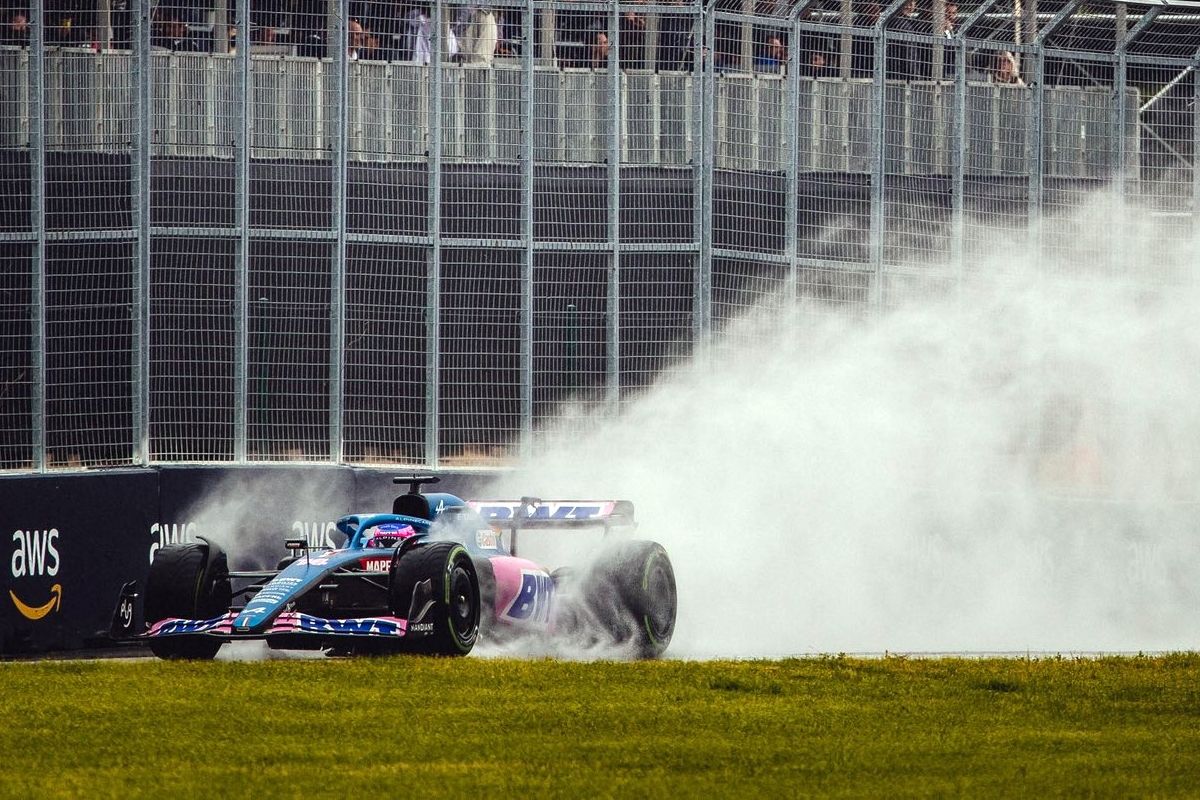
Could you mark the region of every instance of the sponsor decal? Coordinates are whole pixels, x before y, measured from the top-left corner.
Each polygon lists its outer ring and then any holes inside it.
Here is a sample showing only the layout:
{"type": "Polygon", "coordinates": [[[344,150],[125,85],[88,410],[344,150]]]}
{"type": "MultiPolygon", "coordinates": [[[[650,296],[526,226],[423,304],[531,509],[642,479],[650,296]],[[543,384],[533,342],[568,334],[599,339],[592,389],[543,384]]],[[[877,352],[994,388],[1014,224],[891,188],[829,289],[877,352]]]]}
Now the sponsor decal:
{"type": "Polygon", "coordinates": [[[551,577],[546,572],[521,569],[521,586],[516,596],[505,610],[504,615],[511,619],[529,622],[549,622],[555,586],[551,577]]]}
{"type": "Polygon", "coordinates": [[[433,622],[423,622],[419,623],[413,624],[407,629],[412,633],[429,634],[433,632],[433,622]]]}
{"type": "Polygon", "coordinates": [[[32,607],[22,602],[12,590],[9,591],[10,598],[20,614],[30,620],[39,620],[53,611],[57,611],[60,607],[62,590],[61,585],[56,583],[51,588],[51,599],[46,603],[40,606],[32,607]]]}
{"type": "Polygon", "coordinates": [[[149,637],[172,635],[208,633],[230,633],[234,613],[230,612],[221,616],[205,620],[194,620],[171,618],[159,621],[152,626],[145,635],[149,637]]]}
{"type": "Polygon", "coordinates": [[[476,542],[478,546],[483,549],[498,549],[498,538],[495,532],[490,529],[485,529],[476,531],[476,542]]]}
{"type": "Polygon", "coordinates": [[[344,619],[327,619],[297,612],[287,612],[278,617],[267,634],[294,633],[306,633],[360,636],[404,636],[406,627],[406,620],[394,617],[379,617],[344,619]]]}
{"type": "Polygon", "coordinates": [[[255,595],[254,599],[247,606],[242,615],[248,615],[262,613],[286,599],[296,587],[304,582],[303,578],[280,575],[275,578],[265,587],[255,595]]]}
{"type": "Polygon", "coordinates": [[[297,520],[292,523],[291,529],[296,538],[304,537],[311,547],[320,548],[324,547],[332,549],[336,547],[335,536],[338,532],[336,523],[332,521],[318,522],[309,522],[297,520]]]}
{"type": "Polygon", "coordinates": [[[60,557],[56,546],[56,542],[60,534],[56,527],[45,531],[30,530],[32,531],[16,530],[11,537],[15,545],[11,561],[11,572],[13,579],[28,576],[57,576],[60,566],[60,557]]]}
{"type": "MultiPolygon", "coordinates": [[[[194,520],[180,523],[160,522],[153,523],[150,529],[152,540],[149,550],[149,559],[152,563],[157,550],[168,545],[187,543],[196,541],[199,535],[204,535],[204,528],[194,520]]],[[[312,548],[336,548],[335,536],[337,533],[336,522],[309,522],[297,520],[290,526],[295,538],[304,538],[312,548]]]]}
{"type": "MultiPolygon", "coordinates": [[[[56,577],[60,571],[61,559],[56,545],[61,532],[56,528],[45,530],[15,530],[11,536],[14,547],[10,562],[10,573],[13,579],[32,577],[56,577]]],[[[9,590],[10,599],[19,614],[30,620],[39,620],[61,609],[62,585],[55,582],[50,588],[50,599],[40,604],[29,603],[22,599],[13,588],[9,590]]]]}
{"type": "Polygon", "coordinates": [[[196,522],[173,523],[157,522],[151,525],[150,533],[153,540],[149,549],[149,559],[152,563],[158,549],[169,545],[193,542],[197,540],[200,530],[196,522]]]}
{"type": "MultiPolygon", "coordinates": [[[[549,502],[534,506],[525,507],[524,519],[535,521],[574,521],[594,519],[601,519],[611,514],[612,502],[549,502]]],[[[471,505],[488,521],[512,520],[523,506],[518,502],[513,503],[472,503],[471,505]]]]}
{"type": "Polygon", "coordinates": [[[360,561],[360,566],[364,571],[381,572],[386,572],[390,570],[391,562],[391,558],[368,558],[360,561]]]}

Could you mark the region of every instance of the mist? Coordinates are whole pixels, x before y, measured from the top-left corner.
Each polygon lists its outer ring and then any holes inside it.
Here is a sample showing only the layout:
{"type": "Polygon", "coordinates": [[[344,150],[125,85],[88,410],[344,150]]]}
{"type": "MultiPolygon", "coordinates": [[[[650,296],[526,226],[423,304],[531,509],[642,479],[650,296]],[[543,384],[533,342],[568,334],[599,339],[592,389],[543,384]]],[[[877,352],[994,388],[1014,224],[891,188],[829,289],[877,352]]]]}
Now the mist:
{"type": "Polygon", "coordinates": [[[711,348],[624,406],[620,417],[557,422],[570,436],[540,436],[551,445],[491,487],[491,496],[634,500],[642,536],[664,543],[676,566],[680,615],[669,655],[688,658],[755,657],[837,652],[1076,652],[1192,649],[1200,640],[1200,505],[1200,330],[1196,290],[1187,276],[1196,263],[1197,242],[1170,233],[1150,218],[1128,223],[1123,254],[1109,253],[1114,209],[1103,197],[1073,218],[1047,223],[1046,235],[1062,248],[1052,258],[1030,259],[1022,240],[997,242],[939,297],[922,281],[911,296],[891,294],[886,311],[856,313],[821,302],[769,303],[726,328],[711,348]]]}

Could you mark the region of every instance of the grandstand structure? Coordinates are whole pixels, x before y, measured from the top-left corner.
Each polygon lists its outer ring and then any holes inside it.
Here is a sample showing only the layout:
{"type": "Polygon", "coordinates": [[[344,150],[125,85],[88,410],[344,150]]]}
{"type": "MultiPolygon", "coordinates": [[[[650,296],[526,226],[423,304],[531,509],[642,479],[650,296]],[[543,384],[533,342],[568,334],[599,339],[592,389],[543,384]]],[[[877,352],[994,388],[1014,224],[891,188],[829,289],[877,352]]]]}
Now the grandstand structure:
{"type": "MultiPolygon", "coordinates": [[[[762,303],[810,303],[845,313],[877,313],[913,286],[941,295],[962,284],[1000,230],[1049,256],[1076,230],[1046,223],[1092,198],[1158,215],[1186,237],[1200,231],[1200,3],[1187,2],[751,0],[648,2],[497,0],[484,10],[503,19],[503,47],[482,59],[453,52],[482,9],[475,1],[438,0],[388,52],[360,49],[345,3],[329,3],[323,55],[285,44],[231,47],[255,40],[255,3],[242,0],[225,28],[223,1],[189,23],[189,34],[210,39],[185,53],[155,43],[162,3],[131,0],[126,40],[102,29],[90,42],[56,43],[33,0],[27,40],[0,45],[0,254],[0,469],[21,472],[176,463],[312,462],[450,467],[500,465],[529,452],[564,407],[609,414],[711,340],[726,323],[762,303]]],[[[1088,231],[1115,272],[1126,262],[1118,227],[1088,231]]]]}

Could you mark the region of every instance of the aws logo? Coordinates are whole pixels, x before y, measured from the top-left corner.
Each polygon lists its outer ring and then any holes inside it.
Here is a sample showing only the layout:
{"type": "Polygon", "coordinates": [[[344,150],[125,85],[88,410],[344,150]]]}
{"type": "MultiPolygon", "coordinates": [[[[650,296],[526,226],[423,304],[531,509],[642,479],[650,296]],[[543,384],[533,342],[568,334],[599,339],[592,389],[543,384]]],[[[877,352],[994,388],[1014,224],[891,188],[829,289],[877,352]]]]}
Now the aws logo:
{"type": "MultiPolygon", "coordinates": [[[[62,562],[56,545],[60,534],[56,527],[45,531],[13,531],[12,540],[15,546],[10,563],[10,572],[14,579],[26,577],[57,576],[62,562]]],[[[62,586],[56,582],[51,588],[49,600],[37,606],[24,602],[11,588],[9,592],[10,598],[18,612],[27,619],[38,620],[61,608],[62,586]]]]}
{"type": "Polygon", "coordinates": [[[188,522],[177,524],[156,522],[151,525],[150,533],[154,540],[149,549],[149,558],[152,563],[158,549],[169,545],[185,543],[195,541],[199,529],[195,522],[188,522]]]}
{"type": "Polygon", "coordinates": [[[295,520],[290,528],[295,536],[305,538],[312,547],[324,547],[333,548],[337,546],[334,537],[338,532],[336,523],[330,521],[324,522],[310,522],[295,520]]]}

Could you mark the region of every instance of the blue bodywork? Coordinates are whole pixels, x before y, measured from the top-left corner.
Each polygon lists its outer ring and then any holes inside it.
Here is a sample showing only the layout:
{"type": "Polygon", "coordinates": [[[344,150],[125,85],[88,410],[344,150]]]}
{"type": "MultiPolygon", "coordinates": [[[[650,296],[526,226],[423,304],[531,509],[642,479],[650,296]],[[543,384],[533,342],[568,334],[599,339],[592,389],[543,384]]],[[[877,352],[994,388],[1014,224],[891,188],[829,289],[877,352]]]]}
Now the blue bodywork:
{"type": "MultiPolygon", "coordinates": [[[[228,638],[260,638],[273,631],[273,624],[298,598],[315,589],[335,572],[356,566],[364,559],[376,554],[378,558],[390,561],[395,551],[394,547],[380,548],[370,547],[367,534],[373,529],[388,525],[411,526],[419,539],[427,536],[436,519],[448,509],[466,508],[465,500],[448,493],[429,493],[421,496],[428,505],[429,518],[391,513],[351,514],[338,519],[336,526],[348,539],[343,549],[310,551],[285,567],[257,592],[240,612],[212,620],[186,621],[152,630],[148,635],[155,636],[193,635],[200,633],[228,638]]],[[[349,635],[368,632],[370,625],[362,631],[349,629],[340,632],[349,635]]],[[[476,549],[471,541],[469,549],[476,549]]]]}

